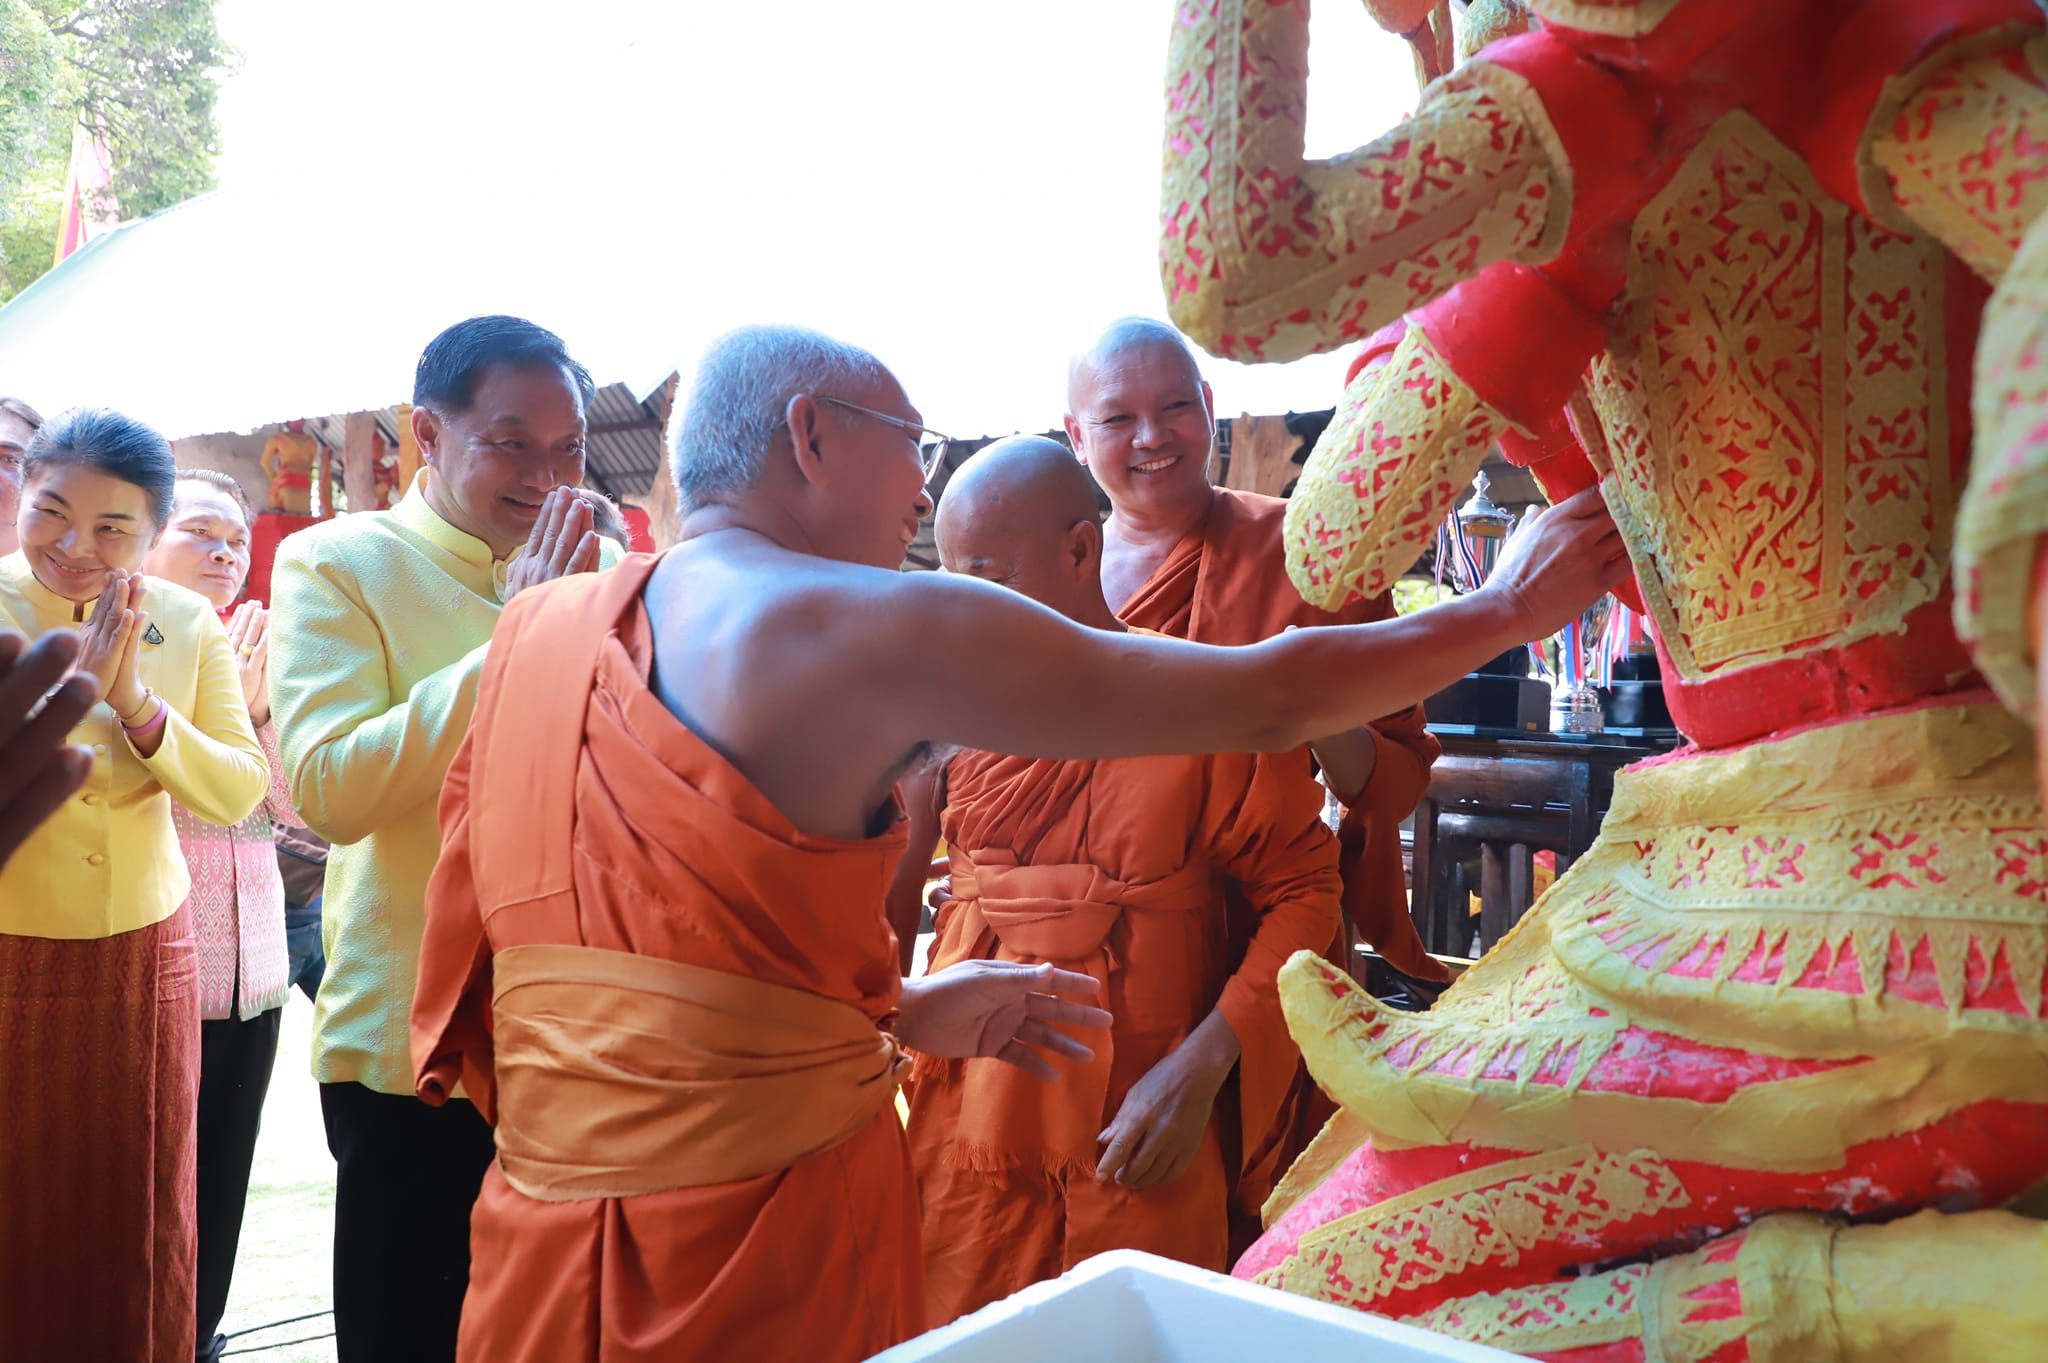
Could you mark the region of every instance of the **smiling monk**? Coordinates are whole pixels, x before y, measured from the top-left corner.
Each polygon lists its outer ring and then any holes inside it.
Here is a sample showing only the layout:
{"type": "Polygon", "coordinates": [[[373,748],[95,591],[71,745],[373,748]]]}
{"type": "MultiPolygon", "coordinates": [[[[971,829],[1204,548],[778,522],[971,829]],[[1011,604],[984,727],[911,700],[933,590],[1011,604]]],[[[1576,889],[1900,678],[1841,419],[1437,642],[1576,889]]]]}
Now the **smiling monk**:
{"type": "MultiPolygon", "coordinates": [[[[1213,397],[1184,338],[1166,323],[1132,317],[1113,324],[1070,364],[1066,429],[1076,452],[1111,501],[1112,513],[1104,527],[1103,580],[1105,594],[1125,624],[1201,643],[1231,646],[1255,643],[1294,627],[1364,623],[1393,615],[1387,597],[1356,600],[1334,614],[1305,604],[1287,576],[1282,546],[1285,500],[1213,486],[1206,470],[1215,435],[1213,397]]],[[[1344,810],[1340,833],[1345,913],[1360,938],[1409,977],[1447,982],[1447,968],[1426,952],[1409,916],[1398,830],[1428,786],[1430,768],[1440,752],[1417,702],[1376,718],[1370,724],[1319,737],[1293,759],[1300,781],[1313,782],[1312,754],[1344,810]]]]}
{"type": "Polygon", "coordinates": [[[458,1353],[469,1360],[863,1359],[926,1325],[917,1190],[893,1100],[905,1050],[941,1058],[1000,1058],[1046,1078],[1094,1059],[1062,1026],[1104,1027],[1092,977],[1047,966],[979,959],[905,983],[882,902],[903,842],[894,784],[937,743],[1060,759],[1287,749],[1422,696],[1508,646],[1570,619],[1624,571],[1618,536],[1594,499],[1565,505],[1513,544],[1486,590],[1406,621],[1310,631],[1235,651],[1085,627],[1015,593],[961,576],[895,571],[930,504],[922,418],[892,374],[869,353],[795,328],[747,328],[710,347],[677,430],[672,464],[686,518],[674,550],[518,596],[508,606],[485,661],[474,723],[442,794],[445,849],[431,885],[412,1026],[419,1094],[442,1102],[459,1079],[495,1127],[498,1154],[473,1213],[473,1260],[458,1353]],[[953,648],[947,668],[928,665],[933,639],[953,648]]]}

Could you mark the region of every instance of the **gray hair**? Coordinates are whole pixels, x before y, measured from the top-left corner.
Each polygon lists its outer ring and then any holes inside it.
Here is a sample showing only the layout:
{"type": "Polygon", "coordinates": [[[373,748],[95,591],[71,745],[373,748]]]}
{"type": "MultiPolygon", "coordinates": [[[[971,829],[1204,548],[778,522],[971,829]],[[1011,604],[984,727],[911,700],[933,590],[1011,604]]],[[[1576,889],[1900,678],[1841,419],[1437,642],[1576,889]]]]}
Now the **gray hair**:
{"type": "Polygon", "coordinates": [[[783,325],[757,325],[734,330],[714,341],[704,354],[672,437],[671,470],[684,512],[724,500],[757,482],[765,470],[767,453],[776,434],[784,427],[788,404],[795,395],[839,392],[888,379],[888,370],[872,353],[809,329],[783,325]]]}

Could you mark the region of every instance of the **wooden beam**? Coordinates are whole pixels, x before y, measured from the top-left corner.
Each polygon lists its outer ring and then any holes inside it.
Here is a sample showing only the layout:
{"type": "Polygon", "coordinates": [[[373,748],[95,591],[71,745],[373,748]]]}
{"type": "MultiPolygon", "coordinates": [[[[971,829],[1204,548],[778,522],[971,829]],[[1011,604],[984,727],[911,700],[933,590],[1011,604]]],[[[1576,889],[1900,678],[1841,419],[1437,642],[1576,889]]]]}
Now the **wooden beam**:
{"type": "Polygon", "coordinates": [[[1233,489],[1271,496],[1281,496],[1299,470],[1292,458],[1301,445],[1301,439],[1289,431],[1285,417],[1255,417],[1247,414],[1238,416],[1232,423],[1231,450],[1227,486],[1233,489]]]}
{"type": "Polygon", "coordinates": [[[649,517],[649,532],[658,551],[665,550],[676,544],[680,534],[680,515],[675,484],[665,468],[656,472],[650,491],[642,504],[649,517]]]}
{"type": "Polygon", "coordinates": [[[374,472],[376,424],[376,412],[359,412],[348,414],[345,419],[342,456],[344,491],[350,511],[371,510],[377,506],[374,472]]]}
{"type": "Polygon", "coordinates": [[[413,407],[408,403],[399,405],[395,411],[398,439],[398,492],[401,499],[410,489],[418,471],[423,465],[423,455],[412,426],[413,407]]]}
{"type": "MultiPolygon", "coordinates": [[[[670,471],[666,449],[654,474],[650,491],[643,504],[650,521],[650,533],[658,551],[669,549],[679,539],[681,518],[676,489],[670,471]]],[[[656,431],[666,431],[679,381],[679,374],[672,374],[649,400],[650,418],[656,431]]]]}

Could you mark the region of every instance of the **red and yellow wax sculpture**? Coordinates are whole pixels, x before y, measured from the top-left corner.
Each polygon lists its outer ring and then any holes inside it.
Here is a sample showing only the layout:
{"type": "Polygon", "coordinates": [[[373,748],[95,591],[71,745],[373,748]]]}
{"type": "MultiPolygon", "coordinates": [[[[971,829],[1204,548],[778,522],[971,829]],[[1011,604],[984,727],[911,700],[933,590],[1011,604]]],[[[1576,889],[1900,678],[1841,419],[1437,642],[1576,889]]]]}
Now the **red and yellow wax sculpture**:
{"type": "Polygon", "coordinates": [[[279,430],[270,437],[260,455],[261,466],[271,479],[267,497],[267,509],[298,515],[312,514],[312,470],[317,459],[319,443],[301,430],[288,427],[279,430]]]}
{"type": "Polygon", "coordinates": [[[1421,1016],[1383,1010],[1336,970],[1299,957],[1282,978],[1290,1025],[1319,1081],[1345,1108],[1285,1179],[1239,1275],[1544,1357],[1592,1361],[2048,1357],[2048,1233],[1999,1206],[2048,1177],[2048,850],[2029,729],[1985,684],[2022,707],[2036,685],[2025,620],[2048,508],[2048,240],[2022,240],[2048,200],[2048,53],[2038,6],[2015,0],[1530,0],[1537,29],[1493,43],[1427,91],[1415,116],[1378,141],[1333,161],[1305,160],[1306,0],[1183,0],[1170,54],[1163,276],[1176,323],[1217,355],[1272,362],[1372,338],[1289,510],[1290,573],[1312,603],[1380,591],[1413,561],[1495,442],[1557,494],[1599,481],[1628,540],[1675,718],[1693,746],[1621,776],[1600,840],[1496,949],[1421,1016]],[[1972,366],[1988,293],[2004,280],[1985,345],[1978,456],[1971,458],[1972,366]]]}

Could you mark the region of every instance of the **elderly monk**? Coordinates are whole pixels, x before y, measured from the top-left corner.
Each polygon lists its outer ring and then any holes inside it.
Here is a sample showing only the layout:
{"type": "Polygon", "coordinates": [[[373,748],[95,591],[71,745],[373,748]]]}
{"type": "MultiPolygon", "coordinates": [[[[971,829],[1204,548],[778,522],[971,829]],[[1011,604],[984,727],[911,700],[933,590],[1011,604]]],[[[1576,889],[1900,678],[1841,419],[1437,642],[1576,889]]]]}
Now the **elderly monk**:
{"type": "MultiPolygon", "coordinates": [[[[1032,759],[968,750],[906,785],[910,800],[938,800],[951,862],[951,900],[941,910],[931,969],[979,959],[1054,963],[1101,980],[1112,1020],[1108,1044],[1058,1086],[1036,1084],[989,1060],[920,1058],[912,1070],[909,1140],[924,1206],[927,1303],[938,1325],[1113,1248],[1142,1249],[1220,1272],[1228,1267],[1229,1203],[1255,1215],[1270,1190],[1302,1063],[1278,1007],[1276,972],[1295,951],[1326,952],[1340,931],[1337,843],[1321,819],[1322,800],[1281,755],[1161,756],[1104,761],[1032,759]],[[1224,890],[1235,885],[1257,918],[1241,961],[1229,955],[1224,890]]],[[[956,472],[937,515],[937,543],[945,569],[1002,584],[1092,629],[1125,634],[1100,591],[1101,535],[1093,484],[1069,451],[1053,441],[1023,436],[991,445],[956,472]]],[[[891,898],[915,901],[929,846],[910,847],[891,898]]]]}
{"type": "Polygon", "coordinates": [[[904,1131],[892,1108],[904,1047],[938,1057],[1001,1057],[1042,1076],[1092,1057],[1054,1024],[1105,1025],[1089,976],[991,960],[904,982],[882,897],[904,845],[894,784],[937,743],[1060,759],[1289,748],[1405,703],[1576,614],[1624,571],[1618,537],[1595,500],[1568,503],[1512,544],[1486,590],[1416,617],[1363,627],[1305,630],[1244,650],[1089,629],[1019,595],[963,576],[895,572],[930,505],[922,418],[892,374],[869,353],[796,328],[746,328],[708,350],[676,432],[672,466],[685,516],[673,550],[512,600],[488,652],[473,725],[442,794],[445,849],[431,884],[412,1030],[419,1094],[440,1102],[459,1081],[496,1128],[498,1155],[473,1211],[473,1262],[458,1351],[467,1360],[862,1359],[926,1326],[918,1204],[904,1131]],[[929,666],[930,640],[950,641],[948,666],[929,666]]]}
{"type": "MultiPolygon", "coordinates": [[[[1067,431],[1075,451],[1111,501],[1112,513],[1104,527],[1103,576],[1104,593],[1126,624],[1202,643],[1243,646],[1299,626],[1363,623],[1392,615],[1389,597],[1358,600],[1334,614],[1306,605],[1287,577],[1281,544],[1285,500],[1212,486],[1207,465],[1215,434],[1213,398],[1183,337],[1165,323],[1134,317],[1113,324],[1069,365],[1067,431]]],[[[1440,745],[1426,732],[1420,704],[1409,704],[1366,725],[1320,738],[1310,746],[1344,812],[1340,831],[1345,914],[1357,933],[1397,969],[1422,981],[1447,982],[1446,968],[1425,951],[1409,916],[1398,829],[1424,792],[1440,745]]],[[[1313,780],[1306,750],[1294,760],[1301,781],[1313,780]]]]}

